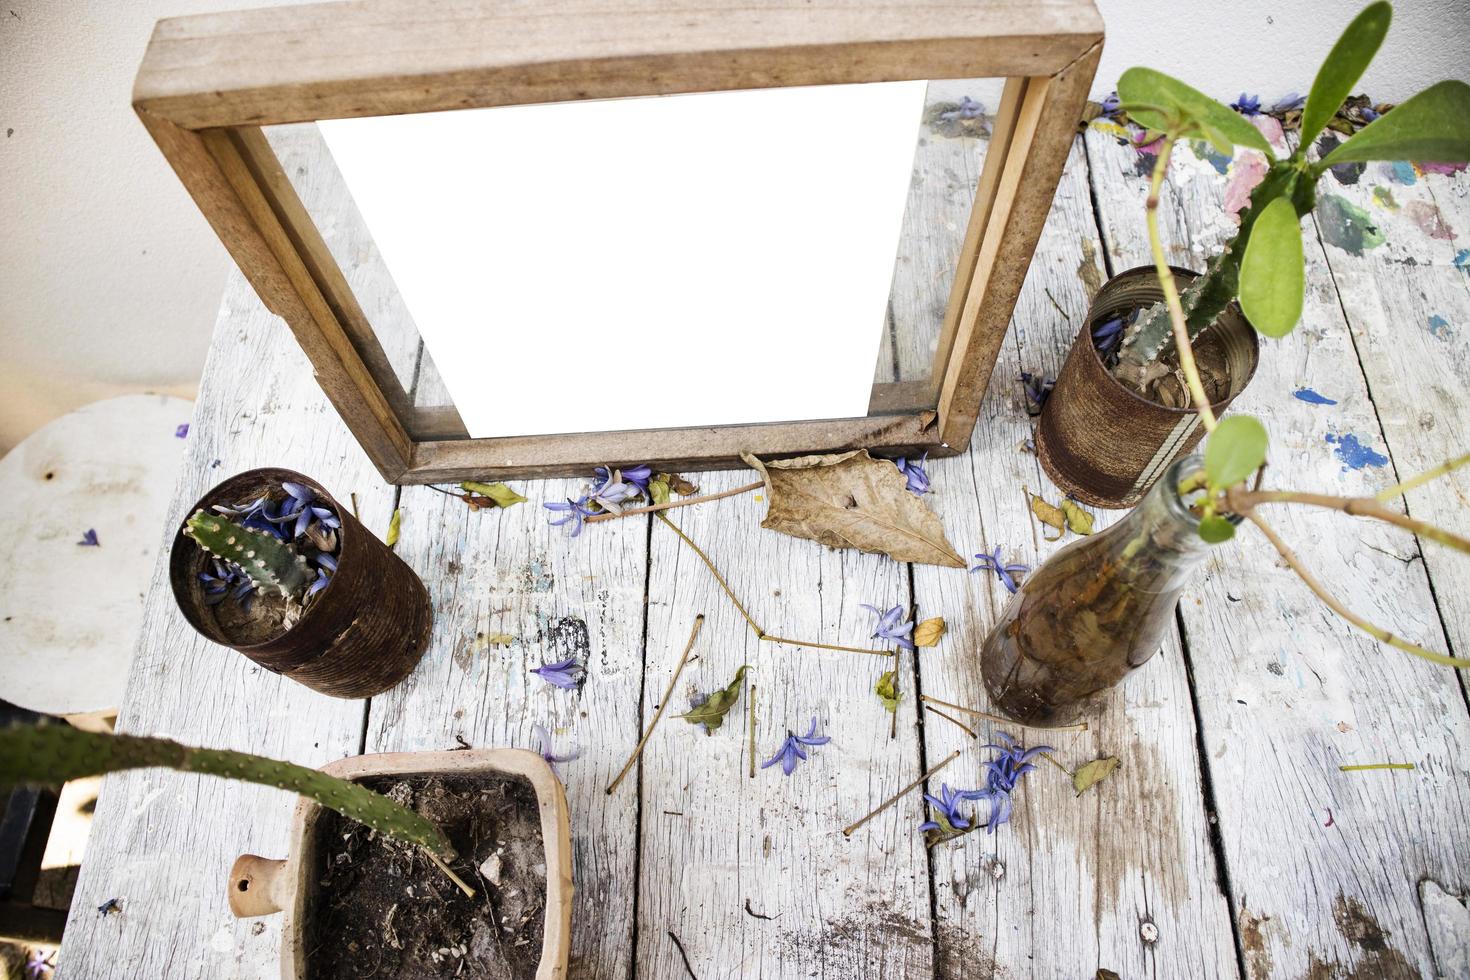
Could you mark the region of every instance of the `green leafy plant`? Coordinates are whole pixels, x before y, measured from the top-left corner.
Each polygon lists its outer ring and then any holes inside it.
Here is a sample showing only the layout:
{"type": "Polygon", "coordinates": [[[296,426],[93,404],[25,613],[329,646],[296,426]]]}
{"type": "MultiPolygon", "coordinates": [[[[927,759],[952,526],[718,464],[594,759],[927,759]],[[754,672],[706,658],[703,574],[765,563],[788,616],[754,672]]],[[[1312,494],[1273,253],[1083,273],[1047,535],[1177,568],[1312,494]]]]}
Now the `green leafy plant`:
{"type": "Polygon", "coordinates": [[[1280,159],[1264,136],[1245,118],[1180,81],[1148,68],[1132,67],[1118,81],[1120,105],[1136,123],[1164,136],[1150,199],[1155,204],[1171,147],[1178,139],[1203,139],[1228,156],[1238,145],[1264,154],[1270,165],[1242,214],[1238,233],[1179,296],[1170,276],[1163,275],[1166,303],[1144,312],[1126,333],[1119,348],[1115,373],[1123,379],[1148,377],[1148,367],[1172,350],[1178,350],[1182,369],[1185,354],[1173,329],[1170,306],[1181,306],[1189,340],[1197,338],[1235,298],[1254,327],[1265,336],[1281,337],[1293,330],[1301,315],[1305,281],[1300,221],[1316,207],[1316,183],[1335,164],[1381,160],[1415,160],[1451,163],[1470,161],[1470,85],[1452,79],[1437,83],[1388,111],[1314,162],[1308,151],[1347,98],[1381,45],[1391,23],[1392,7],[1382,0],[1368,6],[1351,22],[1320,68],[1302,111],[1298,146],[1280,159]]]}
{"type": "Polygon", "coordinates": [[[1265,503],[1297,503],[1380,520],[1469,554],[1470,540],[1386,506],[1412,489],[1470,463],[1468,453],[1367,498],[1259,489],[1270,441],[1264,424],[1248,415],[1216,420],[1193,356],[1191,343],[1236,296],[1255,329],[1270,337],[1283,337],[1294,328],[1302,312],[1305,276],[1300,220],[1314,208],[1316,183],[1329,168],[1340,163],[1376,160],[1470,161],[1470,85],[1456,81],[1439,82],[1381,116],[1314,162],[1306,151],[1334,117],[1381,44],[1391,22],[1391,5],[1380,0],[1364,9],[1349,25],[1320,69],[1303,109],[1299,147],[1284,159],[1277,159],[1265,138],[1239,115],[1177,80],[1145,68],[1129,69],[1118,84],[1123,107],[1136,122],[1162,132],[1162,144],[1152,172],[1146,210],[1150,247],[1165,299],[1162,307],[1143,314],[1124,342],[1119,366],[1147,364],[1172,343],[1202,425],[1208,431],[1202,472],[1191,475],[1179,488],[1200,516],[1200,535],[1213,543],[1230,539],[1241,520],[1256,525],[1305,584],[1335,613],[1380,641],[1441,664],[1470,668],[1470,659],[1455,658],[1423,648],[1373,624],[1346,607],[1322,585],[1256,511],[1265,503]],[[1175,285],[1158,228],[1159,195],[1175,140],[1203,137],[1223,153],[1241,145],[1265,153],[1272,162],[1253,194],[1236,236],[1181,296],[1175,285]]]}
{"type": "Polygon", "coordinates": [[[69,780],[130,769],[159,767],[235,779],[294,792],[397,840],[423,849],[462,889],[474,894],[444,863],[456,859],[456,852],[441,830],[426,818],[359,784],[295,764],[241,752],[191,747],[168,739],[119,734],[86,732],[65,724],[45,723],[0,729],[0,788],[26,784],[56,785],[69,780]]]}

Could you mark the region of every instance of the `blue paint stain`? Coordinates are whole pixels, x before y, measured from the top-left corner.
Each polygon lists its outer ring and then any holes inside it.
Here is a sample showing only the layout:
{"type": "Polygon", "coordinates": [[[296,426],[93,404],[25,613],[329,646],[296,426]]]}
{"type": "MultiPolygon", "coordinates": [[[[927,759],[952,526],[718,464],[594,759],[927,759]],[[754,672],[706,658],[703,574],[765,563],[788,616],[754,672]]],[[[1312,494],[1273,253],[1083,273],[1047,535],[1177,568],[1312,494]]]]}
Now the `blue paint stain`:
{"type": "Polygon", "coordinates": [[[1470,272],[1470,249],[1461,249],[1455,256],[1453,260],[1454,266],[1462,271],[1470,272]]]}
{"type": "Polygon", "coordinates": [[[1339,460],[1345,464],[1343,468],[1344,473],[1348,468],[1358,470],[1366,466],[1381,467],[1388,463],[1387,457],[1362,444],[1356,435],[1350,433],[1339,436],[1330,433],[1325,436],[1325,441],[1336,446],[1334,453],[1339,460]]]}
{"type": "Polygon", "coordinates": [[[1411,185],[1416,183],[1418,178],[1417,174],[1412,163],[1408,161],[1395,161],[1385,165],[1384,169],[1387,174],[1394,182],[1404,185],[1411,185]]]}
{"type": "Polygon", "coordinates": [[[1338,404],[1337,400],[1328,398],[1310,388],[1302,388],[1294,391],[1294,396],[1298,399],[1305,402],[1317,405],[1334,405],[1338,404]]]}
{"type": "Polygon", "coordinates": [[[1432,336],[1442,340],[1448,340],[1452,335],[1448,321],[1442,315],[1436,314],[1428,317],[1428,329],[1432,336]]]}

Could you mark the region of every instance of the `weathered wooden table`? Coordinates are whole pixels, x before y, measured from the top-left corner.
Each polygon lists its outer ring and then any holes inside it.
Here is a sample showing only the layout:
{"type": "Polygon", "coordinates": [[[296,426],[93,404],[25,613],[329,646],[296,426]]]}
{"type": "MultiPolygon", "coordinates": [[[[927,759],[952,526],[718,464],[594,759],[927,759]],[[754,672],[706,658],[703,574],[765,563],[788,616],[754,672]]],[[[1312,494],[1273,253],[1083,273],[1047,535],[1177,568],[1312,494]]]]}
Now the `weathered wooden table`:
{"type": "MultiPolygon", "coordinates": [[[[917,792],[846,840],[839,830],[957,748],[945,782],[972,783],[986,753],[952,724],[916,712],[914,691],[985,708],[975,650],[1007,597],[993,578],[827,549],[758,528],[765,504],[747,495],[677,512],[678,523],[714,557],[758,621],[787,635],[864,645],[872,622],[859,603],[906,604],[952,625],[940,647],[902,658],[896,735],[872,689],[881,665],[853,655],[758,644],[702,565],[661,525],[642,517],[596,526],[570,541],[539,506],[574,491],[573,480],[526,485],[531,504],[482,514],[427,488],[384,486],[327,404],[288,333],[237,277],[225,297],[174,502],[177,513],[225,474],[270,463],[308,470],[343,498],[356,491],[363,521],[381,533],[396,506],[405,512],[398,552],[422,575],[436,604],[433,646],[410,680],[368,703],[322,698],[194,635],[176,611],[161,568],[155,576],[119,728],[319,764],[356,753],[528,744],[538,722],[584,755],[563,767],[575,826],[574,976],[682,978],[679,941],[695,977],[1093,977],[1101,967],[1125,978],[1465,976],[1470,969],[1470,751],[1466,693],[1455,672],[1373,644],[1328,614],[1254,533],[1219,551],[1187,594],[1162,653],[1125,683],[1088,733],[1050,736],[1065,764],[1117,754],[1121,771],[1080,799],[1050,766],[1026,778],[1010,825],[925,852],[917,792]],[[709,616],[675,706],[753,664],[760,755],[816,714],[833,741],[788,779],[772,768],[747,777],[745,703],[712,738],[665,717],[635,773],[614,796],[603,792],[652,714],[697,612],[709,616]],[[526,669],[569,655],[585,659],[591,678],[576,695],[549,688],[526,669]],[[1413,761],[1414,771],[1339,772],[1340,763],[1413,761]],[[483,645],[490,632],[516,637],[507,648],[483,645]]],[[[1265,344],[1260,371],[1238,406],[1265,419],[1273,433],[1273,483],[1364,493],[1462,451],[1470,425],[1469,178],[1375,165],[1325,182],[1316,219],[1306,223],[1308,291],[1305,321],[1286,341],[1265,344]],[[1349,434],[1372,451],[1346,461],[1333,452],[1349,434]],[[1316,405],[1292,396],[1303,385],[1336,402],[1316,405]]],[[[277,974],[278,921],[231,919],[223,886],[236,853],[282,854],[293,799],[281,792],[148,770],[106,780],[60,960],[65,977],[269,977],[277,974]],[[96,907],[114,897],[123,911],[102,917],[96,907]]],[[[1146,263],[1139,154],[1097,127],[1077,139],[968,454],[932,464],[933,503],[962,552],[994,548],[1034,565],[1053,551],[1029,520],[1021,487],[1057,496],[1023,444],[1031,432],[1017,373],[1056,373],[1091,293],[1109,273],[1146,263]]],[[[1273,520],[1332,588],[1373,619],[1438,649],[1470,653],[1470,563],[1381,527],[1284,507],[1273,520]]],[[[948,284],[935,275],[956,249],[985,140],[928,131],[919,150],[921,184],[898,271],[914,285],[895,318],[937,319],[948,284]]],[[[1222,209],[1225,164],[1183,150],[1167,189],[1164,226],[1179,263],[1197,266],[1231,229],[1222,209]]],[[[1460,475],[1409,494],[1408,509],[1465,527],[1470,477],[1460,475]]],[[[703,476],[707,491],[748,482],[748,472],[703,476]]]]}

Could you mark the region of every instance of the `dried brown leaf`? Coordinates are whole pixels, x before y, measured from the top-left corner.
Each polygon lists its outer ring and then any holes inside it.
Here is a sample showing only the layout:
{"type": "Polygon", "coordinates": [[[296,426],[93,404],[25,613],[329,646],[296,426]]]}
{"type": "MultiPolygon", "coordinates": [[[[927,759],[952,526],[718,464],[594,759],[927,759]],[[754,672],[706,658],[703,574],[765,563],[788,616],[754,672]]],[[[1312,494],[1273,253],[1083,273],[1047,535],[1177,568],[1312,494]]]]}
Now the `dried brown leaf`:
{"type": "Polygon", "coordinates": [[[935,647],[947,630],[947,624],[943,618],[935,617],[918,623],[912,635],[912,640],[916,647],[935,647]]]}
{"type": "Polygon", "coordinates": [[[741,457],[763,477],[770,503],[762,527],[805,538],[833,547],[885,554],[896,560],[962,568],[966,564],[947,539],[939,519],[919,497],[906,490],[906,478],[891,461],[872,458],[865,449],[841,454],[802,457],[798,459],[764,462],[747,453],[741,457]]]}

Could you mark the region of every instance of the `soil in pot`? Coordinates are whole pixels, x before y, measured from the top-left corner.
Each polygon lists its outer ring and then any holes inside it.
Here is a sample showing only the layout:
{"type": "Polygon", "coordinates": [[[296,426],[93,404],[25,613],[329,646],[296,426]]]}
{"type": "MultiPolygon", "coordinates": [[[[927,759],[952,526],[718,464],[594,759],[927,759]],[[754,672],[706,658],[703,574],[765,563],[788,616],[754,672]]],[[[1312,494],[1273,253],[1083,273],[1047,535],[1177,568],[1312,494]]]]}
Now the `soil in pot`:
{"type": "Polygon", "coordinates": [[[443,829],[460,856],[451,866],[478,894],[468,899],[422,851],[387,838],[333,812],[323,812],[317,825],[314,865],[305,881],[311,889],[304,938],[307,974],[315,980],[376,976],[418,980],[455,977],[464,980],[520,980],[534,977],[541,957],[546,899],[546,861],[536,792],[527,779],[494,773],[395,775],[362,779],[362,784],[414,809],[443,829]]]}

